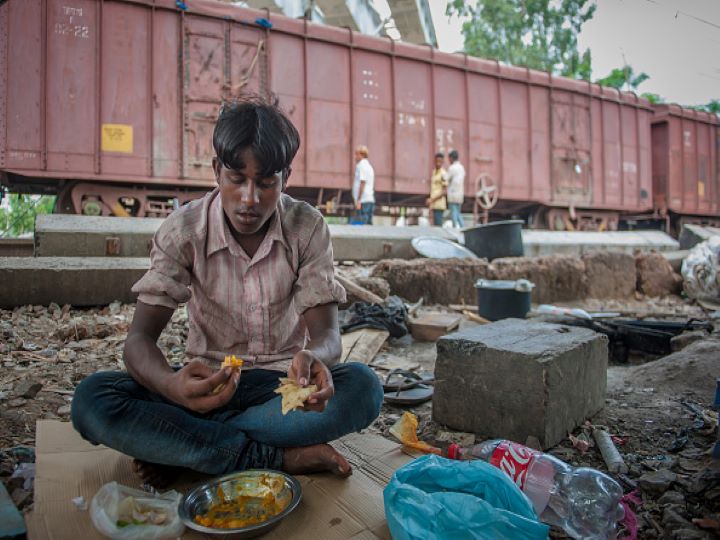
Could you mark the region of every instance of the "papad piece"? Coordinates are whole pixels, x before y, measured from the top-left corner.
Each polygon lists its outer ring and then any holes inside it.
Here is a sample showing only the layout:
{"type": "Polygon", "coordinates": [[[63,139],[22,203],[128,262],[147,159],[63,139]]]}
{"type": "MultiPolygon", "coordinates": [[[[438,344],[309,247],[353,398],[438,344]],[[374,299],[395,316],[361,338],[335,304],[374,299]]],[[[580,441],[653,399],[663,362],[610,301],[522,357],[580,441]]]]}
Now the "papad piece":
{"type": "Polygon", "coordinates": [[[314,393],[317,392],[317,385],[312,384],[306,387],[302,387],[293,379],[285,377],[279,379],[281,385],[273,392],[282,395],[282,414],[285,415],[292,410],[302,409],[306,400],[314,393]]]}

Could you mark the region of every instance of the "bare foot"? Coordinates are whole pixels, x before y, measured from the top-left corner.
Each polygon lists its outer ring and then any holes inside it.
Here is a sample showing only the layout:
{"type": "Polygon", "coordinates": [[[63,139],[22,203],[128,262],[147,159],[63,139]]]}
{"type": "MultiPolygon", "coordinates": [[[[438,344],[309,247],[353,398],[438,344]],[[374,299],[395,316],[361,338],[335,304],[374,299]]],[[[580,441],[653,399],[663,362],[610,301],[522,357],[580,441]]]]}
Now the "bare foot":
{"type": "Polygon", "coordinates": [[[157,489],[165,488],[173,482],[180,474],[181,468],[164,465],[155,464],[137,459],[133,459],[132,466],[133,472],[140,477],[143,482],[149,484],[157,489]]]}
{"type": "Polygon", "coordinates": [[[344,457],[328,444],[319,444],[310,446],[284,449],[283,460],[283,470],[291,474],[303,474],[319,472],[329,472],[342,477],[347,477],[352,474],[352,470],[351,466],[344,457]]]}

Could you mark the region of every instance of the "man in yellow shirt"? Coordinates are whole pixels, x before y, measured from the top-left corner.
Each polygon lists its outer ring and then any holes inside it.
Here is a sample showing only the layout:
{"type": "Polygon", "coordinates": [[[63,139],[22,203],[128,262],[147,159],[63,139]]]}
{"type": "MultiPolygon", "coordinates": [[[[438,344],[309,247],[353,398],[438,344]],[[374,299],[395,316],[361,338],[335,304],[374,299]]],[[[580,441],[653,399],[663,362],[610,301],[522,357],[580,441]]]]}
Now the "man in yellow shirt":
{"type": "Polygon", "coordinates": [[[442,226],[444,212],[447,208],[446,197],[446,193],[447,183],[444,178],[446,172],[443,167],[444,159],[444,155],[441,151],[435,154],[435,167],[431,173],[431,183],[430,196],[427,200],[427,204],[432,212],[433,224],[437,226],[442,226]]]}

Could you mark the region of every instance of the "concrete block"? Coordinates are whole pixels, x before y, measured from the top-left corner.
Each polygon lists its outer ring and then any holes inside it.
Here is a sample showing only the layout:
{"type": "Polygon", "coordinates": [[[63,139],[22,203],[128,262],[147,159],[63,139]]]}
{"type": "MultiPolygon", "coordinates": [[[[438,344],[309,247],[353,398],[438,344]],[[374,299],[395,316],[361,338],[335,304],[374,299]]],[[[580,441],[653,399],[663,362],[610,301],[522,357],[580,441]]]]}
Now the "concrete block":
{"type": "MultiPolygon", "coordinates": [[[[35,242],[35,256],[88,257],[118,256],[123,257],[148,257],[153,236],[163,220],[159,218],[126,218],[51,214],[38,216],[36,223],[35,242]]],[[[421,236],[434,236],[454,241],[458,240],[458,233],[438,227],[415,227],[329,225],[335,260],[359,261],[392,258],[408,259],[418,257],[411,245],[411,239],[421,236]]]]}
{"type": "Polygon", "coordinates": [[[662,231],[575,231],[523,230],[524,255],[533,257],[553,255],[570,255],[579,256],[592,251],[603,250],[633,254],[636,250],[645,251],[653,250],[658,251],[671,251],[679,249],[677,241],[662,231]]]}
{"type": "Polygon", "coordinates": [[[329,225],[333,248],[334,259],[338,261],[367,261],[396,258],[403,259],[409,259],[418,257],[411,244],[412,239],[421,236],[431,236],[456,241],[458,236],[450,230],[438,227],[428,227],[412,226],[406,227],[380,226],[329,225]]]}
{"type": "Polygon", "coordinates": [[[149,258],[96,257],[90,258],[78,257],[0,257],[0,308],[11,308],[25,304],[48,305],[52,302],[77,306],[105,305],[117,300],[124,302],[133,302],[136,298],[131,292],[131,286],[149,269],[149,258]]]}
{"type": "Polygon", "coordinates": [[[679,250],[688,250],[700,243],[707,240],[712,236],[720,235],[720,228],[703,226],[690,224],[683,224],[679,237],[679,250]]]}
{"type": "Polygon", "coordinates": [[[530,435],[536,437],[544,448],[554,446],[566,437],[568,432],[604,407],[608,353],[607,337],[583,328],[514,319],[507,319],[492,324],[464,330],[443,337],[437,342],[436,381],[433,399],[433,420],[456,430],[474,433],[482,438],[506,438],[523,444],[530,435]]]}
{"type": "Polygon", "coordinates": [[[477,294],[474,285],[478,279],[489,278],[489,265],[486,259],[423,259],[403,260],[394,259],[380,261],[373,270],[372,276],[384,278],[390,285],[391,293],[413,302],[423,298],[427,304],[467,304],[471,306],[477,306],[477,294]]]}
{"type": "Polygon", "coordinates": [[[37,216],[35,228],[35,257],[149,257],[153,235],[163,220],[159,218],[135,218],[103,217],[52,214],[37,216]]]}

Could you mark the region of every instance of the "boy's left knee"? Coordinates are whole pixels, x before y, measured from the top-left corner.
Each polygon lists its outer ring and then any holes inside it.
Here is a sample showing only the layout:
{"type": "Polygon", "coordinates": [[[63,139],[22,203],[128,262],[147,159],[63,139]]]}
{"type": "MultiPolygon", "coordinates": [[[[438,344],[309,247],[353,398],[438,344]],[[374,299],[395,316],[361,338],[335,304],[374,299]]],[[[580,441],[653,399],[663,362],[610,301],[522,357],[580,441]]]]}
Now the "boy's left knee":
{"type": "Polygon", "coordinates": [[[384,397],[382,386],[376,374],[368,366],[354,362],[334,366],[331,370],[337,391],[343,393],[343,399],[352,404],[353,412],[362,413],[365,421],[361,429],[367,426],[378,417],[384,397]]]}

